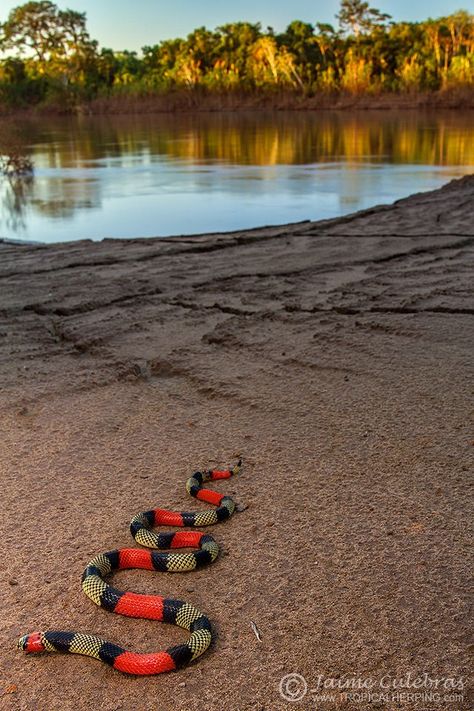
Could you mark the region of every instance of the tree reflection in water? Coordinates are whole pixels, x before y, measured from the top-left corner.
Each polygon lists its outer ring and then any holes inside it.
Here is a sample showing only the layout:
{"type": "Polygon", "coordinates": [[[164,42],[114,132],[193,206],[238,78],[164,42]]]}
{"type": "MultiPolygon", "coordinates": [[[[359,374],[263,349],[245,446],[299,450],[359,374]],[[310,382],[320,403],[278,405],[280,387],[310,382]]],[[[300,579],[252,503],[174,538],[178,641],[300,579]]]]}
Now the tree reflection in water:
{"type": "Polygon", "coordinates": [[[7,233],[17,233],[26,230],[28,205],[31,199],[33,192],[34,177],[32,175],[26,176],[7,175],[0,178],[0,229],[5,229],[7,233]]]}
{"type": "Polygon", "coordinates": [[[29,145],[31,134],[27,124],[15,121],[9,118],[4,118],[0,124],[0,227],[14,233],[25,229],[27,208],[33,192],[33,182],[34,166],[29,145]]]}

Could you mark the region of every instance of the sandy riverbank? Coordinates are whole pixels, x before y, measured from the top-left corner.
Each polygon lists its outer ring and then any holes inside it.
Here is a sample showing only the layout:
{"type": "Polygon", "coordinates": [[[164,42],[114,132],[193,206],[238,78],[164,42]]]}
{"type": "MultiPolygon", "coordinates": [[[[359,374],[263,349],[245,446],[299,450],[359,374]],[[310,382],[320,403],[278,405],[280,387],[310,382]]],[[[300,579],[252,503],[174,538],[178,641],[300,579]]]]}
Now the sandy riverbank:
{"type": "Polygon", "coordinates": [[[463,701],[353,703],[339,698],[323,703],[310,693],[300,705],[282,701],[277,686],[282,675],[298,671],[314,689],[319,678],[371,677],[379,694],[379,681],[415,677],[466,679],[474,645],[468,627],[469,525],[472,520],[468,487],[474,451],[469,419],[472,391],[474,210],[474,177],[467,177],[440,190],[340,219],[222,235],[168,239],[69,243],[50,246],[0,244],[1,478],[3,508],[1,706],[6,709],[39,711],[97,709],[108,711],[272,711],[291,708],[468,709],[473,705],[465,687],[463,701]],[[185,638],[180,630],[157,623],[124,619],[96,608],[79,590],[83,566],[95,553],[132,544],[127,523],[135,512],[158,505],[188,510],[198,506],[187,497],[183,484],[193,469],[231,462],[242,453],[246,468],[237,480],[219,486],[249,508],[213,530],[224,553],[210,568],[179,576],[132,571],[115,576],[117,587],[187,599],[209,615],[220,634],[215,648],[194,665],[175,674],[153,678],[127,678],[97,662],[72,655],[25,656],[13,648],[18,634],[38,629],[78,629],[95,632],[138,651],[155,651],[185,638]],[[257,624],[263,641],[256,639],[249,621],[257,624]]]}

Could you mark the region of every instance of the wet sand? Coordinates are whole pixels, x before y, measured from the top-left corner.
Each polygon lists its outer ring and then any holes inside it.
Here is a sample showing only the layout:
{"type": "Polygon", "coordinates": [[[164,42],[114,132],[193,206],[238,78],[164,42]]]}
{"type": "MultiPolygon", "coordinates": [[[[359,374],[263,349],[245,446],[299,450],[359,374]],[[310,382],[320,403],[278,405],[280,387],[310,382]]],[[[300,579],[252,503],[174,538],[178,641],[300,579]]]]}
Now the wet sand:
{"type": "Polygon", "coordinates": [[[473,373],[474,175],[434,191],[336,220],[196,237],[71,243],[49,246],[0,244],[1,472],[2,502],[2,597],[1,707],[9,710],[200,711],[273,711],[283,709],[470,709],[473,703],[466,684],[474,647],[468,623],[472,508],[469,493],[474,451],[471,414],[473,373]],[[127,526],[134,513],[156,506],[188,510],[207,507],[188,498],[183,483],[194,469],[233,463],[240,454],[245,459],[242,475],[217,487],[248,508],[212,530],[223,551],[211,567],[181,576],[130,570],[114,576],[116,587],[186,599],[209,615],[219,636],[214,648],[189,668],[159,677],[129,678],[94,660],[71,655],[26,656],[14,648],[18,635],[41,628],[92,631],[135,651],[156,651],[184,640],[186,632],[157,622],[124,619],[95,607],[80,591],[80,576],[89,559],[101,551],[133,545],[127,526]],[[382,698],[402,678],[401,693],[434,693],[425,683],[416,689],[405,684],[426,674],[432,679],[455,678],[461,699],[421,699],[409,702],[382,698]],[[332,690],[333,699],[321,700],[318,679],[372,679],[372,700],[351,700],[332,690]],[[309,689],[301,703],[286,702],[279,693],[280,678],[295,671],[306,678],[309,689]]]}

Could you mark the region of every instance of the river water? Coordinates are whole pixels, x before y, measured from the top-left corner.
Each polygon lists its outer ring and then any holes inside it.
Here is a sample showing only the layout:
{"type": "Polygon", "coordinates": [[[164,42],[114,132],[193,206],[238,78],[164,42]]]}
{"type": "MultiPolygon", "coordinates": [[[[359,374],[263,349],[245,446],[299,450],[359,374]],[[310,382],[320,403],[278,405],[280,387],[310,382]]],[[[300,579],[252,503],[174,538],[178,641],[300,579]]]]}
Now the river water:
{"type": "Polygon", "coordinates": [[[0,125],[4,140],[10,130],[21,134],[23,148],[32,156],[35,168],[33,179],[0,179],[0,237],[52,243],[69,240],[161,236],[222,231],[299,221],[329,218],[438,187],[448,181],[474,171],[474,112],[314,112],[232,113],[61,118],[40,118],[0,125]]]}

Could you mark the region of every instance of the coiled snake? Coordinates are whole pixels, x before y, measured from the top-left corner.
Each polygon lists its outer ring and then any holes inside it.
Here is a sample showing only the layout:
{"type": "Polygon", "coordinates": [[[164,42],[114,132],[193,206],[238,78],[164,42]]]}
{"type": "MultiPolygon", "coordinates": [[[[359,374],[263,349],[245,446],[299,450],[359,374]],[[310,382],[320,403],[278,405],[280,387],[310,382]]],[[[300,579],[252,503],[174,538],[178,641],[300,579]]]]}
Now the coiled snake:
{"type": "Polygon", "coordinates": [[[87,566],[82,577],[82,590],[97,605],[113,612],[130,617],[158,620],[184,628],[191,633],[186,643],[153,653],[134,653],[99,637],[79,632],[57,631],[36,632],[21,636],[17,646],[26,652],[59,651],[85,655],[98,659],[123,672],[138,675],[150,675],[174,670],[184,666],[204,653],[214,639],[209,619],[189,603],[156,595],[147,595],[121,591],[108,584],[103,578],[113,571],[135,568],[168,572],[182,572],[192,570],[214,561],[218,557],[219,548],[213,536],[196,531],[155,533],[150,529],[160,525],[197,527],[211,525],[229,518],[236,508],[232,498],[202,487],[204,482],[228,478],[241,470],[241,460],[232,469],[222,471],[212,470],[197,472],[186,482],[187,492],[196,498],[216,506],[215,510],[202,512],[175,512],[162,509],[155,509],[138,514],[131,521],[130,530],[137,543],[154,549],[200,548],[190,553],[163,553],[132,548],[113,550],[96,556],[87,566]]]}

